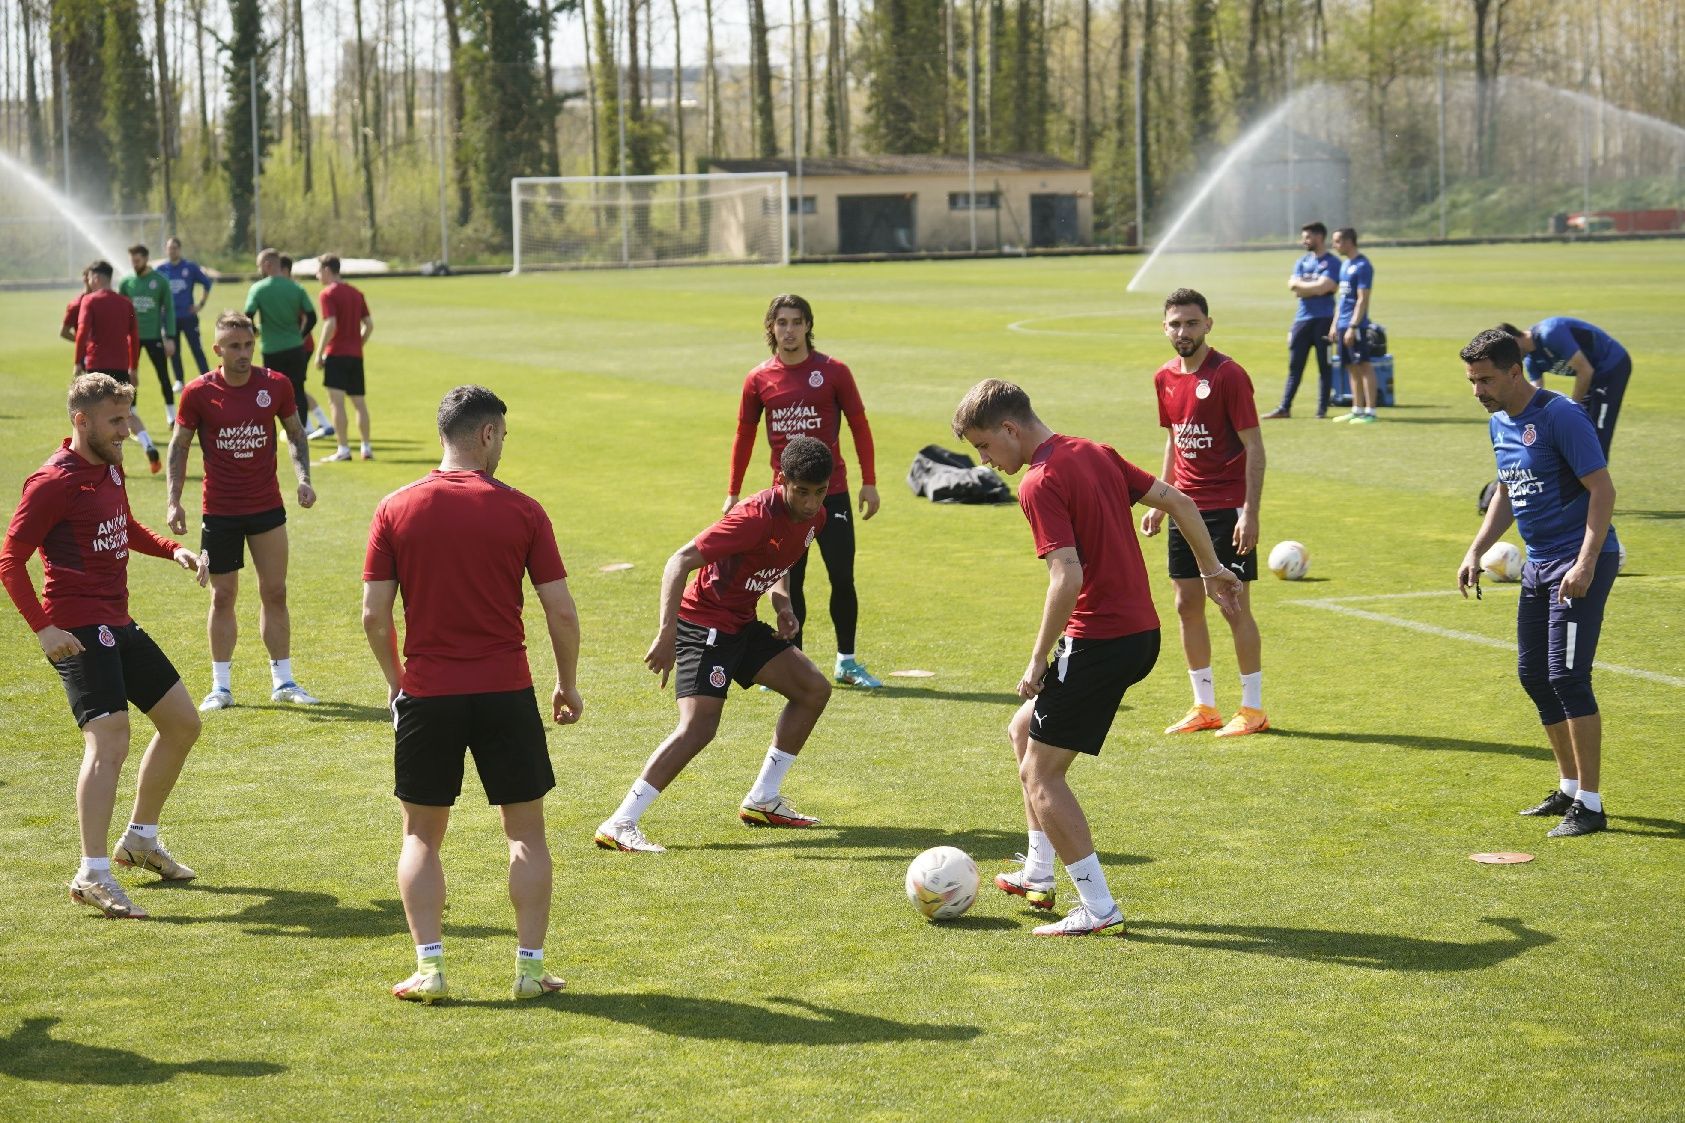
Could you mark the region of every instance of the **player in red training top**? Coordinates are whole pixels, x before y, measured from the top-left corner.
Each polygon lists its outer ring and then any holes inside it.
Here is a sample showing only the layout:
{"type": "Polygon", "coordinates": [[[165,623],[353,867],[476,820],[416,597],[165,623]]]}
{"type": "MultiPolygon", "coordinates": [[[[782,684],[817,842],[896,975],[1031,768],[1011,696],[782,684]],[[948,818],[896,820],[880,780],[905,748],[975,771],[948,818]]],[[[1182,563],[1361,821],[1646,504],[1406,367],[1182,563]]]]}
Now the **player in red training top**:
{"type": "Polygon", "coordinates": [[[67,304],[61,324],[60,337],[66,341],[74,343],[79,321],[79,311],[82,298],[93,289],[89,270],[85,268],[81,276],[82,288],[81,292],[67,304]]]}
{"type": "Polygon", "coordinates": [[[131,550],[173,560],[205,583],[207,574],[201,557],[139,524],[130,510],[121,466],[134,389],[103,374],[83,374],[73,382],[67,399],[73,435],[27,481],[0,551],[0,579],[61,677],[85,746],[76,797],[83,860],[69,889],[71,899],[116,918],[147,917],[112,877],[111,862],[149,870],[168,880],[193,879],[195,872],[172,857],[158,837],[160,814],[200,729],[200,720],[173,664],[128,614],[127,566],[131,550]],[[107,848],[120,771],[130,749],[130,703],[147,715],[156,729],[142,760],[130,824],[113,852],[107,848]],[[43,560],[45,600],[38,602],[26,563],[38,548],[43,560]]]}
{"type": "Polygon", "coordinates": [[[1017,758],[1028,826],[1028,848],[1023,869],[998,875],[996,886],[1043,909],[1055,902],[1054,856],[1063,861],[1082,902],[1059,921],[1033,929],[1038,936],[1071,936],[1106,931],[1123,934],[1123,913],[1109,892],[1086,818],[1065,777],[1078,754],[1098,755],[1126,690],[1150,673],[1159,651],[1159,623],[1130,511],[1135,502],[1170,513],[1190,526],[1189,548],[1202,565],[1207,593],[1226,609],[1240,592],[1240,582],[1222,567],[1191,499],[1121,458],[1110,446],[1053,433],[1034,412],[1026,392],[1010,383],[990,378],[974,387],[956,409],[953,432],[976,447],[984,462],[1009,475],[1029,466],[1020,488],[1020,505],[1032,529],[1036,552],[1048,565],[1049,587],[1030,660],[1014,691],[1024,701],[1008,724],[1008,735],[1017,758]]]}
{"type": "Polygon", "coordinates": [[[368,409],[366,404],[363,348],[372,335],[373,323],[366,301],[360,290],[340,280],[340,258],[329,253],[319,259],[318,278],[324,287],[319,295],[323,341],[316,360],[331,399],[332,419],[331,430],[338,435],[337,452],[323,458],[323,462],[349,461],[351,457],[346,401],[348,395],[357,414],[361,440],[361,459],[373,460],[368,409]]]}
{"type": "Polygon", "coordinates": [[[235,605],[246,546],[250,547],[260,598],[259,631],[270,656],[273,701],[309,705],[318,701],[296,683],[290,660],[290,619],[286,598],[288,551],[286,514],[276,476],[276,420],[285,428],[296,478],[298,505],[309,509],[314,503],[307,438],[295,403],[293,382],[283,375],[252,364],[255,337],[250,319],[240,312],[227,311],[216,321],[214,349],[223,365],[189,382],[182,394],[169,450],[167,515],[170,528],[178,534],[186,531],[186,515],[181,503],[189,452],[196,434],[202,450],[202,551],[207,554],[212,594],[208,626],[214,685],[199,707],[204,713],[234,706],[231,669],[238,631],[235,605]]]}
{"type": "MultiPolygon", "coordinates": [[[[808,302],[800,296],[785,293],[774,298],[764,317],[765,339],[773,356],[749,373],[744,383],[731,459],[731,473],[725,512],[736,504],[752,456],[757,430],[764,411],[772,464],[776,473],[783,447],[795,435],[815,436],[829,447],[835,465],[825,500],[826,520],[818,542],[831,584],[830,610],[837,641],[837,655],[833,675],[837,682],[875,689],[883,685],[857,657],[858,598],[854,579],[855,542],[846,466],[840,452],[840,423],[846,417],[861,465],[860,518],[868,521],[881,505],[875,483],[874,445],[864,409],[851,370],[838,360],[813,350],[813,312],[808,302]]],[[[791,600],[798,624],[794,645],[801,648],[806,612],[804,582],[808,555],[804,552],[790,573],[791,600]]]]}
{"type": "Polygon", "coordinates": [[[798,434],[783,446],[775,485],[733,506],[721,519],[671,556],[663,573],[659,631],[644,660],[664,688],[675,668],[679,724],[654,752],[618,809],[600,826],[594,839],[599,848],[662,853],[664,848],[648,840],[638,826],[641,815],[715,735],[731,681],[745,688],[758,683],[787,698],[760,773],[738,811],[747,825],[804,828],[819,821],[796,811],[780,793],[782,782],[827,705],[833,687],[817,666],[790,642],[800,629],[790,597],[790,571],[825,525],[825,499],[833,477],[833,457],[823,441],[798,434]],[[777,630],[755,617],[760,596],[770,590],[777,630]],[[694,582],[685,587],[690,572],[700,570],[694,582]]]}
{"type": "MultiPolygon", "coordinates": [[[[1195,700],[1187,715],[1165,730],[1166,734],[1216,730],[1219,738],[1259,733],[1270,728],[1262,703],[1261,641],[1245,583],[1256,581],[1260,499],[1265,469],[1265,455],[1251,381],[1238,362],[1212,349],[1205,340],[1213,324],[1205,297],[1186,288],[1173,291],[1164,303],[1164,329],[1179,357],[1157,370],[1154,380],[1161,427],[1168,429],[1162,476],[1194,501],[1223,566],[1238,575],[1244,584],[1233,611],[1223,613],[1232,632],[1242,687],[1241,708],[1225,725],[1216,706],[1210,633],[1207,626],[1202,581],[1205,571],[1188,548],[1186,523],[1172,521],[1169,533],[1169,572],[1173,582],[1182,643],[1195,700]]],[[[1157,510],[1145,513],[1140,526],[1148,537],[1158,534],[1165,515],[1157,510]]]]}
{"type": "MultiPolygon", "coordinates": [[[[108,261],[96,260],[85,271],[86,292],[79,302],[74,340],[73,378],[83,373],[103,373],[124,384],[138,386],[135,379],[141,345],[134,303],[111,288],[114,269],[108,261]]],[[[156,475],[161,469],[160,455],[131,399],[130,430],[145,450],[151,472],[156,475]]]]}
{"type": "Polygon", "coordinates": [[[438,470],[383,499],[375,512],[364,563],[364,630],[384,676],[395,721],[395,795],[401,802],[404,824],[397,878],[418,957],[418,971],[392,990],[396,997],[427,1002],[446,996],[441,923],[446,885],[440,853],[452,806],[461,792],[465,751],[471,752],[489,803],[499,806],[510,853],[508,888],[516,913],[518,947],[514,998],[535,998],[562,988],[563,982],[543,970],[543,949],[551,901],[551,863],[541,801],[555,783],[524,644],[522,579],[529,576],[544,611],[557,669],[549,707],[556,723],[572,724],[584,708],[576,684],[580,626],[551,523],[537,501],[494,479],[506,438],[506,405],[487,388],[469,385],[450,390],[437,410],[442,457],[438,470]],[[400,590],[404,601],[404,661],[400,671],[393,614],[400,590]]]}

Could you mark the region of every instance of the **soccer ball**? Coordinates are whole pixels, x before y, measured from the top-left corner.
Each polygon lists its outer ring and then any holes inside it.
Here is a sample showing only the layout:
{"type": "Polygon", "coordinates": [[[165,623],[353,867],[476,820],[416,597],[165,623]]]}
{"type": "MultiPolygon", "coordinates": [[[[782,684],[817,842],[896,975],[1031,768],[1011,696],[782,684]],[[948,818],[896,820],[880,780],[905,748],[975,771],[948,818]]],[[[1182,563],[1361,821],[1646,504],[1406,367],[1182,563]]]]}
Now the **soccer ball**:
{"type": "Polygon", "coordinates": [[[1523,557],[1521,550],[1510,542],[1500,541],[1487,550],[1481,557],[1480,562],[1483,572],[1494,581],[1507,583],[1519,581],[1522,575],[1523,557]]]}
{"type": "Polygon", "coordinates": [[[975,901],[979,886],[979,874],[975,862],[964,851],[952,846],[937,846],[923,852],[914,859],[907,871],[905,885],[908,898],[919,912],[929,919],[940,920],[952,919],[965,913],[975,901]]]}
{"type": "Polygon", "coordinates": [[[1296,541],[1288,540],[1277,544],[1271,551],[1268,560],[1268,567],[1278,578],[1296,581],[1306,576],[1309,569],[1310,559],[1308,551],[1304,545],[1296,541]]]}

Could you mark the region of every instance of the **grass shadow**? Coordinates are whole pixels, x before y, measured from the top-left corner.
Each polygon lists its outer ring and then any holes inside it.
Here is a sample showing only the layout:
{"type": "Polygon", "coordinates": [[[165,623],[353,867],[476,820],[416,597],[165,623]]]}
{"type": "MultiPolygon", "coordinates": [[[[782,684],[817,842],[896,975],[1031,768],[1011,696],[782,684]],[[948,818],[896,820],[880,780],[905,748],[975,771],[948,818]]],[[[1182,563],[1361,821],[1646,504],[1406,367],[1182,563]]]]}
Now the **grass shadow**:
{"type": "MultiPolygon", "coordinates": [[[[927,928],[938,933],[952,931],[956,932],[1017,931],[1022,930],[1022,925],[1006,917],[963,915],[957,918],[930,922],[927,928]]],[[[1027,913],[1036,911],[1027,907],[1024,911],[1027,913]]]]}
{"type": "Polygon", "coordinates": [[[1651,817],[1621,815],[1610,819],[1614,824],[1607,829],[1612,833],[1629,834],[1640,837],[1661,838],[1679,840],[1685,840],[1685,822],[1651,817]],[[1632,824],[1636,824],[1644,829],[1633,829],[1632,824]]]}
{"type": "Polygon", "coordinates": [[[319,701],[316,705],[300,706],[289,704],[277,704],[253,708],[270,709],[282,709],[297,713],[310,721],[373,721],[389,727],[393,719],[393,711],[385,707],[343,702],[319,701]]]}
{"type": "MultiPolygon", "coordinates": [[[[823,853],[796,854],[795,857],[833,860],[842,857],[871,861],[902,862],[930,847],[944,844],[959,847],[975,858],[982,854],[982,861],[1003,860],[1025,847],[1024,832],[985,828],[955,831],[932,827],[860,826],[823,826],[802,830],[759,831],[765,840],[708,842],[690,846],[668,846],[673,850],[706,850],[743,851],[785,849],[827,851],[823,853]],[[878,851],[882,853],[851,853],[855,851],[878,851]]],[[[1099,851],[1103,865],[1145,865],[1153,860],[1145,856],[1099,851]]]]}
{"type": "Polygon", "coordinates": [[[1530,759],[1551,759],[1551,752],[1546,745],[1522,745],[1503,742],[1417,734],[1390,734],[1342,731],[1323,731],[1303,729],[1289,729],[1272,726],[1270,735],[1291,738],[1304,738],[1347,743],[1370,744],[1427,751],[1471,752],[1518,756],[1530,759]]]}
{"type": "Polygon", "coordinates": [[[765,1005],[722,999],[698,998],[657,993],[582,994],[565,992],[542,1001],[492,1000],[465,1000],[451,1005],[519,1008],[550,1013],[590,1016],[671,1036],[705,1040],[724,1040],[753,1045],[847,1046],[879,1043],[969,1041],[983,1034],[978,1026],[906,1022],[785,997],[768,997],[765,1005]]]}
{"type": "Polygon", "coordinates": [[[1685,510],[1644,510],[1622,509],[1619,513],[1620,517],[1628,519],[1633,518],[1665,520],[1685,520],[1685,510]]]}
{"type": "Polygon", "coordinates": [[[1271,957],[1376,970],[1454,972],[1492,968],[1526,951],[1555,942],[1556,936],[1531,928],[1516,918],[1483,917],[1480,922],[1500,929],[1504,935],[1466,943],[1407,936],[1270,926],[1185,923],[1130,920],[1127,938],[1135,942],[1264,955],[1271,957]]]}
{"type": "Polygon", "coordinates": [[[274,1075],[287,1071],[287,1066],[268,1061],[203,1059],[185,1062],[162,1062],[130,1050],[86,1044],[51,1036],[49,1031],[62,1020],[55,1017],[30,1017],[0,1041],[0,1074],[19,1079],[74,1085],[162,1085],[182,1074],[247,1078],[274,1075]]]}
{"type": "MultiPolygon", "coordinates": [[[[158,882],[140,887],[139,892],[164,891],[171,893],[262,898],[235,913],[213,916],[152,915],[151,922],[170,924],[227,924],[241,926],[247,934],[291,936],[326,939],[391,937],[408,931],[401,901],[390,899],[376,900],[367,907],[343,905],[336,896],[321,892],[254,887],[209,885],[193,882],[158,882]]],[[[445,933],[465,938],[513,935],[511,928],[453,924],[446,918],[445,933]]]]}

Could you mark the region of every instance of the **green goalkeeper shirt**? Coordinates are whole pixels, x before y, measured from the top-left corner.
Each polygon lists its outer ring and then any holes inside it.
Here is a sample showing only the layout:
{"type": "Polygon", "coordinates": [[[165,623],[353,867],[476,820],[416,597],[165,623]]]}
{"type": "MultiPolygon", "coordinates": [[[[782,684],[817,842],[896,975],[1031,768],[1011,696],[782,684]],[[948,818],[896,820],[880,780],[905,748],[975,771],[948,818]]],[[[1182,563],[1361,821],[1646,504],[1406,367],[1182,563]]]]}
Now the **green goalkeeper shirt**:
{"type": "Polygon", "coordinates": [[[139,338],[145,342],[174,336],[176,329],[173,294],[169,282],[156,270],[148,267],[144,273],[130,276],[121,281],[119,292],[134,304],[139,338]]]}
{"type": "Polygon", "coordinates": [[[260,279],[249,288],[244,311],[249,315],[257,312],[262,352],[276,353],[304,346],[300,329],[301,317],[313,312],[309,296],[302,287],[288,277],[278,274],[260,279]]]}

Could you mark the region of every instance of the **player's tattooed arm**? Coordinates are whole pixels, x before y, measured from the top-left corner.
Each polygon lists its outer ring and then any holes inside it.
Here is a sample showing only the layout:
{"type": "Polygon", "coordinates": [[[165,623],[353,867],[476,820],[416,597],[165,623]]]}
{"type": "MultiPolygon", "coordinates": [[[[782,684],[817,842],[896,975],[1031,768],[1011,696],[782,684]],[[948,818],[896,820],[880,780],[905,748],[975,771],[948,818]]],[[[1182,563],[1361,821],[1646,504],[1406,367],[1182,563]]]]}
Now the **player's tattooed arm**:
{"type": "Polygon", "coordinates": [[[186,516],[181,503],[190,447],[194,436],[193,429],[177,424],[172,433],[166,456],[166,478],[167,492],[166,521],[169,528],[174,534],[184,534],[186,530],[186,516]]]}
{"type": "Polygon", "coordinates": [[[308,438],[299,415],[296,411],[283,420],[289,444],[289,449],[298,483],[298,499],[301,507],[308,508],[314,504],[316,496],[311,483],[308,438]]]}

